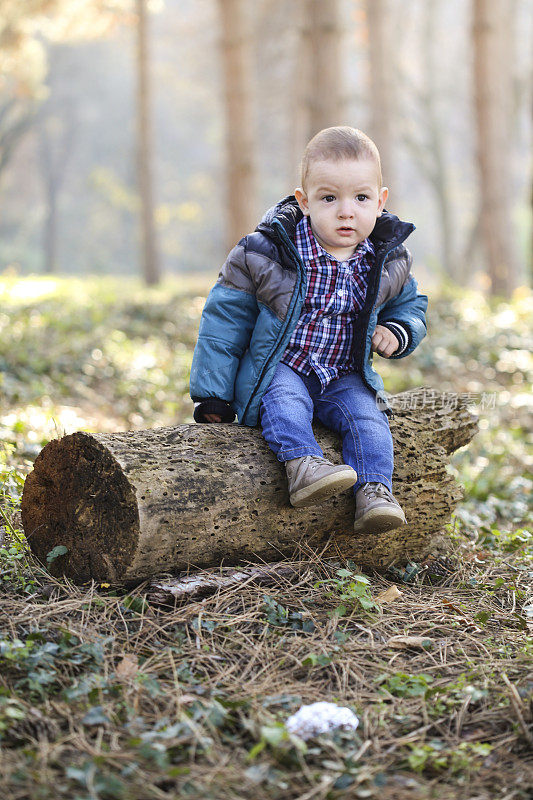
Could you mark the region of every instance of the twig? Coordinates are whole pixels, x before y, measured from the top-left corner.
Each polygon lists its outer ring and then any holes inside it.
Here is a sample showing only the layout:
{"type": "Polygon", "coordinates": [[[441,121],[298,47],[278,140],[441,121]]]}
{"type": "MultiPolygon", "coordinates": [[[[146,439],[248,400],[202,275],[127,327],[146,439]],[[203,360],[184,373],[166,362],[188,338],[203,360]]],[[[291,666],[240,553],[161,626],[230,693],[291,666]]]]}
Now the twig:
{"type": "Polygon", "coordinates": [[[520,726],[528,743],[533,746],[533,735],[525,720],[520,707],[522,703],[520,696],[515,686],[511,682],[504,671],[502,675],[503,680],[510,690],[509,694],[510,700],[518,720],[520,726]]]}

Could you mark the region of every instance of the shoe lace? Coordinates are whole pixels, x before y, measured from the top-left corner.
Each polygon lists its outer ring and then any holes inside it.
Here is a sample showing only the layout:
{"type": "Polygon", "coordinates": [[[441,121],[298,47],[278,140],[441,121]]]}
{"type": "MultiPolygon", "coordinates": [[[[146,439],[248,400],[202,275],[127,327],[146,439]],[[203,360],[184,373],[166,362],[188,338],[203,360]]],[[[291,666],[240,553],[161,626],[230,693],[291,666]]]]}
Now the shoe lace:
{"type": "Polygon", "coordinates": [[[310,455],[311,456],[305,456],[298,464],[298,465],[291,468],[291,472],[295,475],[305,470],[306,471],[310,470],[313,475],[325,461],[319,457],[310,455]]]}
{"type": "Polygon", "coordinates": [[[307,456],[305,459],[305,465],[314,473],[322,466],[324,465],[324,460],[319,457],[313,456],[307,456]]]}
{"type": "Polygon", "coordinates": [[[370,500],[374,499],[379,498],[391,499],[391,494],[387,488],[383,484],[379,483],[365,483],[362,488],[366,497],[370,500]]]}

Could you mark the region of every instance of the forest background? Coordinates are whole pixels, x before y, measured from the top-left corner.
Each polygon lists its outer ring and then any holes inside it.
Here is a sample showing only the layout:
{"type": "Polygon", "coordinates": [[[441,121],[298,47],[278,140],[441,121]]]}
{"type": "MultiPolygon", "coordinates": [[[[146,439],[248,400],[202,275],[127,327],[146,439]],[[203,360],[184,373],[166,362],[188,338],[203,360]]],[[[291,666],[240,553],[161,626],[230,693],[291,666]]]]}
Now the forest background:
{"type": "Polygon", "coordinates": [[[1,37],[3,77],[0,86],[0,265],[3,272],[117,275],[142,271],[139,225],[143,180],[137,157],[140,150],[149,170],[157,275],[205,272],[214,277],[229,245],[256,225],[265,209],[295,189],[302,147],[315,131],[329,124],[350,123],[374,136],[382,152],[385,182],[391,187],[389,209],[418,225],[411,246],[422,282],[438,283],[445,276],[487,289],[487,257],[482,236],[484,201],[491,203],[505,242],[511,288],[529,282],[531,250],[531,12],[526,0],[484,3],[449,0],[300,1],[262,0],[252,3],[205,0],[155,0],[137,5],[148,8],[148,50],[140,53],[136,5],[130,0],[40,0],[22,4],[4,0],[5,26],[1,37]],[[497,196],[486,197],[488,171],[499,186],[497,196]],[[148,140],[139,138],[139,118],[147,114],[148,140]],[[244,196],[245,210],[233,207],[244,196]]]}
{"type": "Polygon", "coordinates": [[[527,800],[533,785],[532,743],[533,485],[531,448],[532,312],[531,274],[532,10],[528,0],[152,0],[0,0],[0,786],[12,800],[202,797],[282,800],[351,797],[409,800],[527,800]],[[296,575],[267,588],[250,585],[172,608],[153,602],[146,584],[128,592],[101,583],[78,587],[53,577],[32,556],[20,525],[20,494],[35,457],[50,439],[76,430],[111,431],[192,422],[189,371],[201,310],[229,247],[255,224],[266,208],[294,189],[303,144],[318,128],[341,122],[368,130],[381,148],[392,211],[418,226],[410,240],[416,277],[430,296],[428,337],[402,366],[380,359],[379,368],[391,393],[426,385],[428,403],[467,401],[478,416],[479,434],[453,457],[451,467],[465,494],[446,532],[448,556],[365,577],[353,562],[334,563],[304,549],[292,565],[296,575]],[[302,703],[320,699],[350,706],[361,719],[360,729],[306,744],[289,737],[284,722],[302,703]]]}

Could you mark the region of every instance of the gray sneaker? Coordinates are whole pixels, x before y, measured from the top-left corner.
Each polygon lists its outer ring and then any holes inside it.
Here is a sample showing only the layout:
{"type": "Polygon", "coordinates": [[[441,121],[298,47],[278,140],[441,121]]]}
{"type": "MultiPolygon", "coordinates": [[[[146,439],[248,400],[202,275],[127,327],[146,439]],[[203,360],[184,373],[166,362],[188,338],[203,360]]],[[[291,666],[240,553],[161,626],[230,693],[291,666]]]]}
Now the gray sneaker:
{"type": "Polygon", "coordinates": [[[290,502],[293,507],[304,507],[318,504],[328,498],[349,488],[357,482],[357,474],[353,468],[347,465],[336,466],[324,458],[313,456],[306,456],[289,460],[285,462],[289,488],[290,502]]]}
{"type": "Polygon", "coordinates": [[[355,532],[383,533],[395,529],[406,523],[405,515],[401,507],[390,491],[382,483],[365,483],[356,493],[356,509],[354,527],[355,532]]]}

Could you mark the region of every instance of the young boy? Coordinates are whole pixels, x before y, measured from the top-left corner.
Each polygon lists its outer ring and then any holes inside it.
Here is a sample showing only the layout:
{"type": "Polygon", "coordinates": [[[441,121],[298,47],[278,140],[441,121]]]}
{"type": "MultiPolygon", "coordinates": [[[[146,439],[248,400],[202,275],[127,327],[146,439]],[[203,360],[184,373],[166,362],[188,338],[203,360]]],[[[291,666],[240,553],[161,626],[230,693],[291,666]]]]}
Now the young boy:
{"type": "Polygon", "coordinates": [[[355,531],[387,532],[405,523],[404,512],[392,494],[393,446],[386,414],[388,407],[381,379],[372,366],[373,352],[390,359],[409,355],[424,336],[427,298],[417,292],[417,285],[410,271],[411,257],[403,242],[415,227],[384,211],[389,189],[382,186],[380,160],[376,145],[362,132],[349,126],[323,129],[308,143],[302,160],[301,187],[268,211],[254,233],[243,238],[229,255],[204,307],[191,371],[190,388],[196,422],[232,422],[237,414],[240,423],[254,427],[260,419],[264,439],[286,468],[291,505],[298,507],[316,504],[353,485],[356,499],[355,531]],[[344,464],[336,466],[326,460],[312,433],[313,416],[341,436],[344,464]]]}

